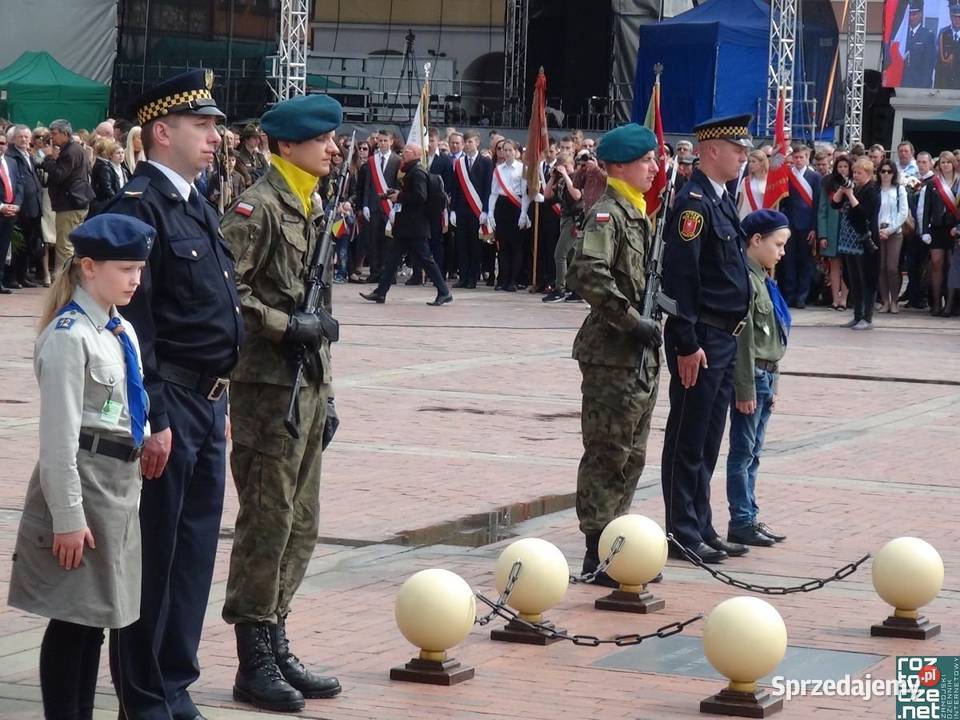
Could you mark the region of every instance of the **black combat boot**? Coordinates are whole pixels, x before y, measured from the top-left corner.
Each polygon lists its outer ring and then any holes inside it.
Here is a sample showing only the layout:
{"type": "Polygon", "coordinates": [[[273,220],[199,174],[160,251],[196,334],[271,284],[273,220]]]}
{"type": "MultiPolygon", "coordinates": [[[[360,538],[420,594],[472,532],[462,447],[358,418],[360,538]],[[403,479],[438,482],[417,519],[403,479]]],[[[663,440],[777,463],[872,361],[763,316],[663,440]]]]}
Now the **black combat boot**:
{"type": "MultiPolygon", "coordinates": [[[[599,543],[602,532],[596,532],[585,535],[586,553],[584,559],[582,571],[585,574],[594,572],[600,564],[601,560],[599,556],[599,543]]],[[[604,572],[600,572],[592,581],[592,584],[614,588],[619,588],[620,584],[604,572]]]]}
{"type": "Polygon", "coordinates": [[[289,643],[285,630],[285,617],[279,617],[277,624],[270,627],[272,647],[276,664],[286,681],[297,690],[306,698],[316,699],[329,698],[339,694],[342,688],[338,680],[333,677],[320,676],[308,670],[290,650],[289,643]]]}
{"type": "Polygon", "coordinates": [[[239,665],[233,690],[234,699],[266,710],[286,712],[293,712],[303,710],[305,703],[303,694],[287,682],[277,665],[271,643],[271,627],[269,623],[240,623],[235,625],[239,665]]]}

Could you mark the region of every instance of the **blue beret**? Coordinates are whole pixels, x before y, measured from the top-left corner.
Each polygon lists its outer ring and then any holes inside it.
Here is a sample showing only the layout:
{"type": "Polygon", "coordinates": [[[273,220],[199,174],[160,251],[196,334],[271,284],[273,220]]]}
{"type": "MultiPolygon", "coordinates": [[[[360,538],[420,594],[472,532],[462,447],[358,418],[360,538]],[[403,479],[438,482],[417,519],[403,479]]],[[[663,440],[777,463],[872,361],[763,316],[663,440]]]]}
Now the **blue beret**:
{"type": "Polygon", "coordinates": [[[599,159],[605,162],[616,163],[626,163],[631,162],[645,155],[658,147],[657,139],[653,132],[645,127],[635,123],[631,123],[616,128],[606,133],[602,136],[596,149],[596,154],[599,159]]]}
{"type": "Polygon", "coordinates": [[[156,230],[151,226],[132,216],[111,213],[104,213],[87,220],[70,232],[69,238],[73,244],[76,257],[86,257],[96,260],[145,261],[149,255],[156,235],[156,230]]]}
{"type": "Polygon", "coordinates": [[[782,213],[778,211],[770,209],[762,209],[749,213],[741,222],[741,226],[748,239],[757,233],[764,237],[780,229],[789,228],[789,222],[786,216],[782,213]]]}
{"type": "Polygon", "coordinates": [[[338,101],[328,95],[313,94],[298,96],[278,103],[261,117],[261,130],[272,139],[293,142],[302,142],[335,130],[342,123],[342,106],[338,101]]]}

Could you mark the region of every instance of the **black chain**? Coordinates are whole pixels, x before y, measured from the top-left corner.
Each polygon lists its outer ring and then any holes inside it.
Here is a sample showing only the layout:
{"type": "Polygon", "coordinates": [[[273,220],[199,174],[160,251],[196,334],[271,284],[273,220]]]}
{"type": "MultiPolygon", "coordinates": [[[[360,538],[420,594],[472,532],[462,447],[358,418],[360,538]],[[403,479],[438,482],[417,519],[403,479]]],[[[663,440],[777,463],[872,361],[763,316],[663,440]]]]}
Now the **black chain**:
{"type": "Polygon", "coordinates": [[[645,635],[635,633],[615,636],[610,638],[601,638],[592,635],[578,634],[571,635],[565,630],[560,630],[550,625],[526,620],[520,617],[518,613],[507,607],[501,606],[477,592],[477,598],[487,605],[492,608],[492,613],[545,637],[549,639],[559,639],[569,641],[578,646],[595,647],[606,644],[615,645],[619,647],[637,645],[648,639],[657,638],[665,638],[680,633],[689,625],[703,618],[701,613],[684,621],[671,623],[645,635]]]}
{"type": "MultiPolygon", "coordinates": [[[[522,566],[522,562],[518,560],[513,563],[503,591],[497,600],[495,605],[492,605],[493,609],[490,613],[475,620],[475,624],[482,627],[491,622],[498,614],[498,608],[505,608],[519,576],[522,566]]],[[[476,595],[489,604],[490,603],[478,594],[476,595]]]]}
{"type": "Polygon", "coordinates": [[[721,571],[712,569],[703,562],[700,557],[686,548],[668,532],[667,538],[682,554],[688,561],[706,571],[712,576],[723,583],[736,588],[750,592],[768,595],[784,595],[804,592],[810,592],[823,588],[826,584],[843,579],[854,573],[863,563],[872,556],[868,553],[858,560],[842,567],[829,577],[821,579],[813,579],[802,584],[788,587],[758,585],[738,580],[721,571]]]}
{"type": "Polygon", "coordinates": [[[614,558],[621,550],[625,542],[625,536],[618,536],[613,543],[609,552],[605,559],[600,563],[596,569],[589,573],[586,573],[579,576],[570,575],[569,580],[570,584],[585,584],[592,583],[595,578],[606,570],[612,562],[614,558]]]}

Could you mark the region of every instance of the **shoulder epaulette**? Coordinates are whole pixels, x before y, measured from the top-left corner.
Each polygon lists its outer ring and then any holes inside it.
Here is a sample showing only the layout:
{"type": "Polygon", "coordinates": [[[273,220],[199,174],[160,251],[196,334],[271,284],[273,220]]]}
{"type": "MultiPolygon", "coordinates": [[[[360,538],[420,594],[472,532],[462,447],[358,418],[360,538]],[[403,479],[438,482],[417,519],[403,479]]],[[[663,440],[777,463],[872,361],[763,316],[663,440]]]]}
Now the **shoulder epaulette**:
{"type": "Polygon", "coordinates": [[[150,178],[142,175],[133,178],[127,183],[123,189],[122,193],[124,197],[141,197],[150,184],[150,178]]]}
{"type": "Polygon", "coordinates": [[[703,197],[701,194],[695,193],[691,191],[688,195],[692,198],[697,199],[702,199],[703,197]]]}

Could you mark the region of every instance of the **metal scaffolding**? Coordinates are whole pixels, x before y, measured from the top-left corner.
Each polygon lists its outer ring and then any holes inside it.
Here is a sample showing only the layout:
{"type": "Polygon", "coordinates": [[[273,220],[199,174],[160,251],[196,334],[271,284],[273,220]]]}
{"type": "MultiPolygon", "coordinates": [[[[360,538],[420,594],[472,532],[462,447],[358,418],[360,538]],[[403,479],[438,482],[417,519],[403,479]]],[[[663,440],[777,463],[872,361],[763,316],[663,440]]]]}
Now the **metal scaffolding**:
{"type": "Polygon", "coordinates": [[[281,0],[279,29],[278,54],[271,58],[271,72],[268,78],[271,89],[277,101],[283,100],[306,93],[306,71],[307,35],[310,0],[281,0]]]}
{"type": "Polygon", "coordinates": [[[507,0],[505,7],[504,73],[503,92],[503,108],[504,124],[515,127],[523,126],[525,114],[526,50],[527,40],[529,0],[507,0]]]}
{"type": "Polygon", "coordinates": [[[843,142],[847,147],[861,140],[863,121],[864,75],[864,50],[866,39],[867,0],[850,0],[850,7],[846,25],[847,39],[847,47],[845,73],[845,102],[843,142]]]}
{"type": "Polygon", "coordinates": [[[773,136],[780,90],[783,89],[785,98],[785,115],[787,127],[791,126],[795,78],[794,73],[797,24],[797,0],[771,0],[769,49],[768,54],[768,62],[765,129],[768,135],[773,136]]]}

